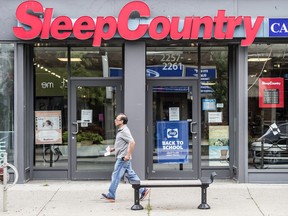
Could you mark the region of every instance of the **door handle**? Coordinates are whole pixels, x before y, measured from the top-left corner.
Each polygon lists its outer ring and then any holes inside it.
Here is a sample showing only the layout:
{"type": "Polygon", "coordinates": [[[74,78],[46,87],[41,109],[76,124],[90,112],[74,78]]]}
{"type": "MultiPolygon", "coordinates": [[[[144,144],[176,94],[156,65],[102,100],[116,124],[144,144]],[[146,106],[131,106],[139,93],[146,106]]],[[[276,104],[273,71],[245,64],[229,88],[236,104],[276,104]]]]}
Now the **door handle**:
{"type": "Polygon", "coordinates": [[[79,130],[79,125],[77,124],[82,123],[88,123],[85,121],[77,120],[76,122],[72,122],[73,125],[76,125],[76,131],[71,133],[73,134],[74,135],[78,134],[79,130]]]}
{"type": "Polygon", "coordinates": [[[197,122],[191,122],[190,125],[190,130],[191,134],[197,134],[197,132],[193,131],[193,125],[197,125],[197,122]]]}
{"type": "Polygon", "coordinates": [[[72,122],[73,125],[76,125],[76,131],[71,133],[74,135],[78,134],[79,130],[78,124],[78,120],[77,122],[72,122]]]}

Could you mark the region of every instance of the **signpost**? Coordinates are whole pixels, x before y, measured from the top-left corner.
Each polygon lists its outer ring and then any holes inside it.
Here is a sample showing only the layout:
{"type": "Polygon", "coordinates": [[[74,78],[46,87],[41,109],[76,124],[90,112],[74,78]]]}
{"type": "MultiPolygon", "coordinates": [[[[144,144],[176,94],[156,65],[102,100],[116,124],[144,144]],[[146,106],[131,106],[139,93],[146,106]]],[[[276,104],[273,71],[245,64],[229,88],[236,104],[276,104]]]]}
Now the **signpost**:
{"type": "MultiPolygon", "coordinates": [[[[7,162],[7,153],[1,151],[0,154],[1,161],[0,166],[1,169],[3,169],[3,211],[6,212],[7,210],[7,191],[9,187],[13,186],[17,183],[18,179],[18,173],[17,168],[13,165],[7,162]],[[8,185],[9,175],[8,171],[8,167],[10,167],[14,172],[14,181],[12,185],[8,185]]],[[[0,143],[1,147],[3,146],[3,142],[0,143]]],[[[5,142],[4,143],[5,145],[5,142]]]]}

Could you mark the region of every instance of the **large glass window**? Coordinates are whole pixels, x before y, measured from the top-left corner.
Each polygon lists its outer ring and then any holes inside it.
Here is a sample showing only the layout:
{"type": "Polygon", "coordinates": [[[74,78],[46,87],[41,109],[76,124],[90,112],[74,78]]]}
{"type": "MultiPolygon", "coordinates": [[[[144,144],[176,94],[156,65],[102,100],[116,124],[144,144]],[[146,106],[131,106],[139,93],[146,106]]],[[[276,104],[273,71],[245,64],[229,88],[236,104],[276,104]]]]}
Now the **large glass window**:
{"type": "Polygon", "coordinates": [[[14,159],[13,157],[14,149],[14,138],[13,140],[14,132],[14,44],[0,44],[0,117],[1,115],[0,122],[0,153],[4,151],[8,152],[8,161],[13,163],[14,159]]]}
{"type": "MultiPolygon", "coordinates": [[[[35,100],[35,131],[34,154],[34,166],[38,168],[47,167],[68,168],[69,137],[68,128],[68,88],[70,84],[68,71],[71,77],[76,77],[80,79],[83,77],[101,78],[106,77],[123,77],[122,47],[107,47],[103,48],[85,47],[47,47],[34,47],[35,100]]],[[[112,140],[115,134],[114,127],[112,124],[113,130],[105,124],[108,119],[113,125],[113,120],[110,119],[112,115],[104,116],[104,113],[111,113],[107,111],[116,106],[113,93],[115,89],[113,86],[94,88],[83,87],[79,86],[79,108],[81,120],[81,110],[89,112],[93,110],[91,114],[93,117],[89,126],[81,124],[82,128],[77,136],[77,141],[91,141],[95,145],[103,142],[107,139],[112,140]]],[[[78,157],[90,157],[93,152],[85,152],[78,157]]],[[[83,169],[89,169],[89,161],[85,166],[83,169]]],[[[75,101],[75,98],[70,99],[75,101]]],[[[113,118],[115,113],[112,113],[113,118]]],[[[86,148],[85,145],[82,150],[86,148]]],[[[83,158],[79,159],[83,161],[83,158]]]]}
{"type": "MultiPolygon", "coordinates": [[[[228,46],[200,46],[201,57],[200,61],[201,67],[201,76],[200,80],[201,84],[201,151],[201,162],[203,167],[212,166],[229,166],[229,83],[228,60],[228,46]]],[[[189,44],[189,46],[181,47],[147,47],[147,57],[146,77],[195,77],[199,76],[198,69],[199,62],[198,57],[198,47],[193,44],[189,44]]],[[[165,112],[168,116],[168,108],[174,104],[168,101],[166,109],[160,109],[164,104],[159,100],[155,100],[155,106],[159,106],[159,112],[165,112]]],[[[155,114],[153,122],[158,120],[155,114]]],[[[168,99],[175,99],[169,95],[168,99]]]]}
{"type": "Polygon", "coordinates": [[[213,46],[209,47],[201,47],[201,134],[201,138],[202,166],[229,166],[229,92],[228,53],[228,47],[222,47],[213,46]]]}
{"type": "MultiPolygon", "coordinates": [[[[72,47],[71,50],[71,76],[74,77],[116,77],[123,76],[122,63],[123,65],[122,56],[122,47],[108,47],[104,48],[86,47],[72,47]]],[[[66,60],[67,58],[63,57],[62,60],[66,60]]]]}
{"type": "Polygon", "coordinates": [[[194,44],[189,47],[147,47],[147,53],[146,59],[147,57],[146,76],[149,77],[189,77],[194,76],[192,77],[198,76],[197,70],[198,64],[198,49],[194,44]]]}
{"type": "Polygon", "coordinates": [[[248,49],[248,131],[249,167],[251,169],[279,169],[283,168],[287,169],[288,165],[288,104],[287,100],[288,96],[288,53],[288,44],[253,44],[248,49]]]}
{"type": "Polygon", "coordinates": [[[61,166],[68,167],[68,155],[63,153],[59,150],[59,146],[68,145],[67,126],[68,121],[67,116],[68,116],[67,97],[68,90],[67,85],[68,82],[67,77],[67,61],[60,58],[67,55],[68,48],[54,47],[34,47],[34,63],[35,85],[35,132],[34,155],[34,167],[48,167],[61,166]]]}

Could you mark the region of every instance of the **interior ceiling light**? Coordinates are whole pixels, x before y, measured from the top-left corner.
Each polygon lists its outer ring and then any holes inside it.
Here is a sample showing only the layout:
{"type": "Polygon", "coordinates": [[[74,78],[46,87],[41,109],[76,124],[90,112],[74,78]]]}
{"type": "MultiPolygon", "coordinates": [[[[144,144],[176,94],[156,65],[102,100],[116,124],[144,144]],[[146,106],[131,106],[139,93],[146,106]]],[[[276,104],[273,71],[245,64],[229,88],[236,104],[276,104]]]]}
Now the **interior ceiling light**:
{"type": "MultiPolygon", "coordinates": [[[[70,61],[73,62],[78,62],[83,61],[79,58],[70,58],[70,61]]],[[[68,60],[68,58],[58,58],[59,61],[67,62],[68,60]]]]}
{"type": "Polygon", "coordinates": [[[265,62],[271,60],[271,58],[267,58],[261,57],[257,58],[259,57],[255,57],[251,58],[248,58],[248,62],[265,62]]]}
{"type": "Polygon", "coordinates": [[[201,85],[206,86],[212,86],[216,84],[217,83],[209,82],[201,82],[201,85]]]}
{"type": "Polygon", "coordinates": [[[179,55],[183,54],[183,51],[147,51],[146,54],[149,55],[157,55],[170,54],[179,55]]]}

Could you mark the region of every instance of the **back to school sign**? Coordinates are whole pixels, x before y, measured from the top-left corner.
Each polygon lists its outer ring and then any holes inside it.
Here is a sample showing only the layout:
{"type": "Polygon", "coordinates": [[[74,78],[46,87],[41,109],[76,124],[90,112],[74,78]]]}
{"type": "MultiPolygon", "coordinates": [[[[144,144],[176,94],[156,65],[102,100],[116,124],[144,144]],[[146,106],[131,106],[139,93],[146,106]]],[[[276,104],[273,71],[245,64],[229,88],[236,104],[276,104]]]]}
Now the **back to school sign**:
{"type": "Polygon", "coordinates": [[[188,121],[157,121],[157,147],[158,159],[158,163],[171,163],[182,164],[188,162],[189,143],[188,132],[188,121]]]}

